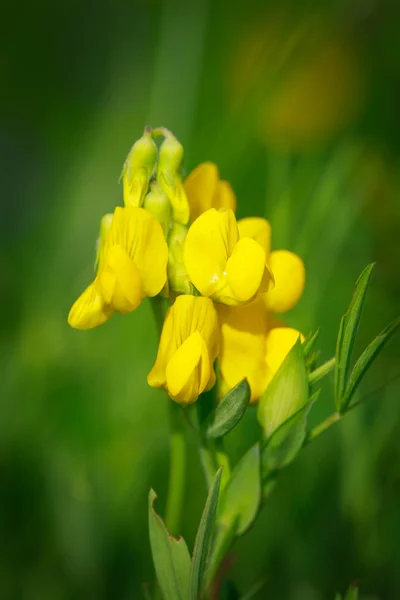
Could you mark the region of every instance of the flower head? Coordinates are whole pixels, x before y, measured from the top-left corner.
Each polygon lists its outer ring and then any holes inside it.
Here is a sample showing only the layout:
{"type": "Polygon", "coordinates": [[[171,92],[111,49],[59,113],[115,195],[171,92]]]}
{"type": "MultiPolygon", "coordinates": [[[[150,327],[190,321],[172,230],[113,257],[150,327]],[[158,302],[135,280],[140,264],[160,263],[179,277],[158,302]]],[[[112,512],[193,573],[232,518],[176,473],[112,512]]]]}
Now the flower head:
{"type": "Polygon", "coordinates": [[[219,348],[219,331],[216,311],[210,299],[188,295],[177,296],[176,301],[167,312],[161,336],[160,344],[155,364],[148,376],[148,382],[150,386],[158,388],[165,388],[172,399],[179,403],[186,404],[195,402],[200,394],[214,385],[215,379],[213,364],[217,356],[219,348]]]}
{"type": "Polygon", "coordinates": [[[208,162],[204,162],[197,166],[189,175],[184,182],[184,188],[189,203],[191,220],[193,221],[199,217],[202,213],[211,208],[219,209],[222,208],[236,210],[236,198],[231,186],[228,182],[220,179],[218,169],[214,163],[208,162]]]}
{"type": "Polygon", "coordinates": [[[244,304],[253,299],[259,291],[267,291],[269,284],[272,280],[272,276],[266,265],[266,253],[259,243],[248,237],[239,238],[239,232],[233,211],[229,209],[222,209],[218,210],[212,208],[199,216],[189,229],[186,240],[184,254],[185,263],[189,278],[203,296],[209,297],[218,302],[234,306],[244,304]]]}
{"type": "Polygon", "coordinates": [[[104,323],[115,311],[125,314],[136,309],[143,298],[158,295],[166,281],[166,269],[168,257],[168,250],[161,226],[153,216],[144,209],[131,207],[116,207],[111,224],[105,236],[105,240],[99,244],[98,271],[94,281],[77,300],[71,309],[68,319],[70,326],[79,329],[89,329],[104,323]]]}

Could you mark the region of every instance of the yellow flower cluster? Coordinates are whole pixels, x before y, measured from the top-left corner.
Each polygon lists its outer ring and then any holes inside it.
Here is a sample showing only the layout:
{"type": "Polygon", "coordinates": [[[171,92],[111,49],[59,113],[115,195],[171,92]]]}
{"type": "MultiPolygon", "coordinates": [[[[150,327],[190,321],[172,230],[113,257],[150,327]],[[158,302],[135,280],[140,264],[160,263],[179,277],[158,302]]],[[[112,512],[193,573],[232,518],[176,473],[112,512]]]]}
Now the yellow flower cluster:
{"type": "Polygon", "coordinates": [[[124,207],[117,207],[112,215],[106,215],[101,222],[95,279],[72,306],[68,320],[71,326],[78,329],[90,329],[107,321],[115,311],[125,314],[136,309],[143,299],[161,294],[171,301],[166,314],[155,364],[148,376],[148,385],[165,389],[173,400],[183,404],[193,403],[202,392],[211,388],[217,382],[213,364],[218,358],[219,390],[223,394],[246,376],[251,389],[251,400],[255,401],[262,396],[269,382],[300,334],[276,319],[273,314],[289,311],[302,295],[305,279],[304,265],[298,256],[286,250],[270,251],[271,228],[267,220],[260,218],[248,218],[235,221],[236,199],[230,184],[220,179],[217,167],[211,163],[202,163],[183,182],[180,173],[184,149],[168,130],[146,128],[144,135],[131,149],[123,169],[124,207]],[[164,140],[158,149],[154,139],[163,134],[164,140]]]}

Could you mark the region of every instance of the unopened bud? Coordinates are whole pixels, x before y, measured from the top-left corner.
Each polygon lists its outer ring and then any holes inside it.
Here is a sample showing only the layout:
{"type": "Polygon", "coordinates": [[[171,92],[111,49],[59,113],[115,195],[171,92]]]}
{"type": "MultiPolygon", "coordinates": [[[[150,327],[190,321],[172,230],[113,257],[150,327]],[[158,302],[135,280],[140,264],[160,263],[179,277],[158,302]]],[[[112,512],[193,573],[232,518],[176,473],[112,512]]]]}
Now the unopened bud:
{"type": "Polygon", "coordinates": [[[148,188],[148,184],[155,167],[157,156],[157,147],[153,139],[150,131],[145,130],[143,135],[132,147],[125,162],[122,173],[124,202],[125,206],[141,207],[148,188]]]}
{"type": "Polygon", "coordinates": [[[100,226],[99,237],[97,241],[97,251],[95,267],[98,271],[101,267],[104,255],[104,251],[107,234],[110,228],[112,221],[113,217],[113,213],[108,213],[103,216],[100,222],[100,226]]]}
{"type": "Polygon", "coordinates": [[[183,225],[179,223],[173,222],[173,223],[168,243],[169,249],[169,257],[167,270],[170,290],[177,293],[191,294],[193,295],[194,290],[189,278],[185,267],[183,251],[187,232],[187,228],[183,225]]]}
{"type": "Polygon", "coordinates": [[[185,225],[188,223],[190,214],[188,201],[184,190],[180,171],[183,158],[183,147],[172,135],[165,138],[160,148],[157,172],[157,181],[170,200],[172,207],[174,221],[185,225]]]}
{"type": "Polygon", "coordinates": [[[153,215],[161,225],[163,229],[165,237],[167,237],[171,221],[171,206],[170,201],[157,182],[153,181],[151,184],[150,192],[145,196],[143,207],[153,215]]]}

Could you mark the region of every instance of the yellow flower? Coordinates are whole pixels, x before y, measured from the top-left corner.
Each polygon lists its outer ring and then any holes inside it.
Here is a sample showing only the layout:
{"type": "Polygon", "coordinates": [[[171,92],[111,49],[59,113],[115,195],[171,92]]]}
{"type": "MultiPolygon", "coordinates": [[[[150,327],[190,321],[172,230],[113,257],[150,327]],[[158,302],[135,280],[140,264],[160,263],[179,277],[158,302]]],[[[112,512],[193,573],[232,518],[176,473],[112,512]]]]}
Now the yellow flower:
{"type": "Polygon", "coordinates": [[[219,356],[219,366],[223,382],[222,391],[230,389],[246,376],[251,390],[251,402],[258,400],[262,395],[288,353],[300,335],[302,340],[304,339],[300,332],[284,326],[267,313],[262,297],[258,297],[254,302],[241,307],[235,308],[218,305],[218,313],[221,330],[221,350],[219,356]]]}
{"type": "Polygon", "coordinates": [[[185,404],[194,403],[202,392],[211,388],[215,382],[215,376],[213,365],[219,350],[219,331],[216,311],[211,300],[207,298],[188,295],[178,296],[174,304],[167,312],[161,336],[160,344],[155,364],[148,376],[148,382],[150,386],[158,388],[165,388],[171,398],[179,403],[185,404]]]}
{"type": "Polygon", "coordinates": [[[239,232],[233,211],[229,209],[222,209],[218,211],[212,208],[199,216],[192,224],[187,234],[184,251],[184,259],[189,278],[203,296],[209,297],[218,302],[234,306],[246,303],[253,299],[259,290],[267,291],[269,284],[273,279],[266,265],[266,253],[259,243],[249,237],[239,238],[239,232]]]}
{"type": "Polygon", "coordinates": [[[250,217],[238,221],[238,228],[241,237],[248,237],[258,242],[264,248],[267,258],[267,263],[271,271],[274,278],[274,287],[269,290],[268,294],[263,295],[266,306],[269,311],[276,313],[283,313],[288,311],[296,305],[304,290],[305,282],[305,269],[304,264],[300,257],[293,253],[287,250],[279,250],[270,252],[271,228],[269,223],[266,219],[255,217],[250,217]]]}
{"type": "Polygon", "coordinates": [[[234,211],[236,210],[236,198],[231,186],[228,182],[220,179],[218,169],[214,163],[208,162],[204,162],[197,166],[189,175],[184,182],[184,187],[190,207],[191,220],[193,221],[199,217],[202,213],[211,208],[219,209],[222,208],[229,208],[234,211]]]}
{"type": "Polygon", "coordinates": [[[166,281],[166,269],[168,257],[168,249],[161,226],[153,216],[144,209],[132,207],[116,207],[111,224],[106,234],[104,243],[99,244],[98,271],[95,279],[73,305],[69,314],[68,321],[71,326],[78,329],[89,329],[97,326],[109,319],[114,312],[125,314],[136,309],[143,298],[158,295],[166,281]]]}

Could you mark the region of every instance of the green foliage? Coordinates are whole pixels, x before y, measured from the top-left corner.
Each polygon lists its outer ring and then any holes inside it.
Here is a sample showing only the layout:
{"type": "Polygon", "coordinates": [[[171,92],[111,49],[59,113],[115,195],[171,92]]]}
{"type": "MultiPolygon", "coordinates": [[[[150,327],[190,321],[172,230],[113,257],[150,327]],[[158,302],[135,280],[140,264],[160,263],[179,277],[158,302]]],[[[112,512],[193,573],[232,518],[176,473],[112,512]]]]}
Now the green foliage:
{"type": "Polygon", "coordinates": [[[354,600],[358,600],[359,596],[359,589],[357,585],[356,584],[352,584],[349,588],[344,598],[342,599],[342,595],[338,593],[335,596],[335,600],[354,600]]]}
{"type": "Polygon", "coordinates": [[[218,523],[230,528],[235,522],[237,535],[242,535],[250,526],[256,517],[260,502],[261,496],[260,465],[260,449],[258,444],[255,444],[240,460],[233,470],[231,477],[222,494],[218,514],[218,523]]]}
{"type": "Polygon", "coordinates": [[[318,329],[314,331],[316,332],[310,332],[302,344],[304,356],[306,360],[310,357],[312,351],[316,341],[318,338],[320,333],[320,329],[318,329]]]}
{"type": "Polygon", "coordinates": [[[191,562],[189,552],[183,538],[176,539],[169,534],[162,519],[155,511],[153,506],[156,496],[155,491],[151,489],[149,495],[149,527],[150,541],[154,565],[158,581],[165,600],[187,600],[189,592],[189,585],[191,569],[191,562]]]}
{"type": "Polygon", "coordinates": [[[342,405],[345,407],[349,406],[353,396],[360,382],[367,371],[384,346],[400,325],[400,319],[395,319],[369,344],[357,361],[350,375],[343,397],[342,405]]]}
{"type": "Polygon", "coordinates": [[[307,417],[313,405],[318,398],[320,391],[319,389],[303,407],[281,424],[272,434],[267,440],[262,451],[261,459],[263,478],[267,477],[269,473],[286,466],[293,461],[302,447],[306,437],[307,423],[307,417]]]}
{"type": "Polygon", "coordinates": [[[243,379],[227,393],[223,399],[211,413],[205,425],[207,438],[218,438],[227,434],[236,426],[243,416],[249,403],[251,394],[250,388],[246,379],[243,379]]]}
{"type": "Polygon", "coordinates": [[[301,342],[298,340],[289,353],[278,370],[260,401],[257,416],[266,437],[270,436],[277,428],[308,402],[308,381],[301,342]]]}
{"type": "Polygon", "coordinates": [[[352,351],[359,323],[368,285],[374,265],[373,263],[364,269],[357,282],[355,290],[350,304],[348,310],[341,320],[337,341],[336,352],[335,379],[335,402],[337,410],[341,413],[345,411],[346,407],[344,396],[345,389],[352,351]]]}
{"type": "Polygon", "coordinates": [[[191,600],[198,600],[199,595],[204,581],[213,538],[213,530],[220,486],[222,469],[218,469],[210,489],[197,533],[194,547],[190,577],[190,595],[187,597],[191,600]]]}

